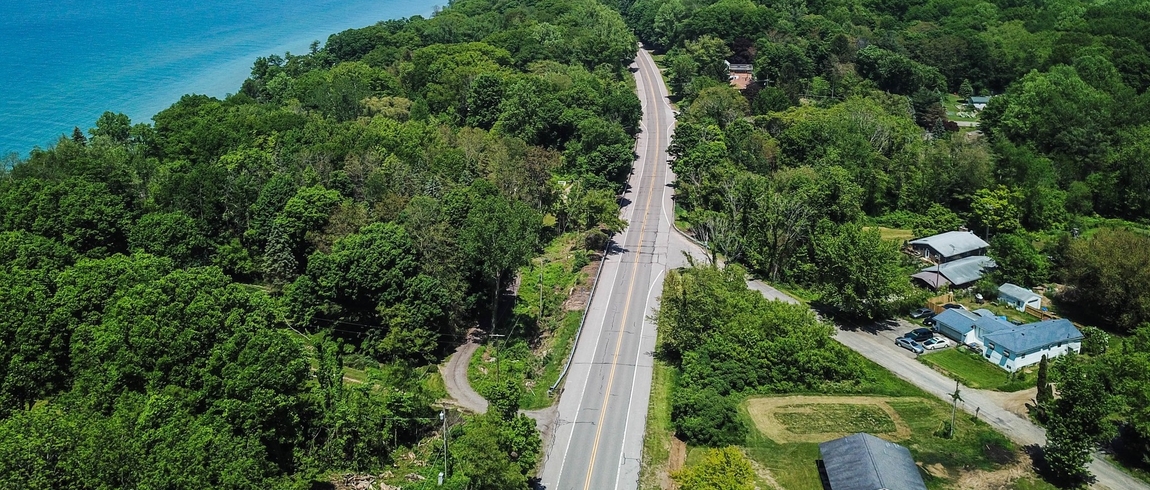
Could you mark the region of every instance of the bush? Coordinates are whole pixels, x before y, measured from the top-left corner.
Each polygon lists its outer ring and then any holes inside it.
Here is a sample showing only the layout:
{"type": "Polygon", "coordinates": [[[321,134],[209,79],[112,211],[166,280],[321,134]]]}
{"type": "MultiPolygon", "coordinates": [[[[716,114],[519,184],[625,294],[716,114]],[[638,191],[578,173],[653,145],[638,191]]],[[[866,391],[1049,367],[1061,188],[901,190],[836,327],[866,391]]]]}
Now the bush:
{"type": "Polygon", "coordinates": [[[573,253],[573,260],[571,268],[571,273],[577,273],[584,267],[590,263],[589,254],[584,250],[575,250],[573,253]]]}
{"type": "Polygon", "coordinates": [[[742,444],[746,431],[738,419],[736,406],[730,398],[721,396],[713,389],[695,390],[679,386],[672,394],[672,418],[676,432],[679,438],[692,445],[714,447],[742,444]]]}
{"type": "Polygon", "coordinates": [[[1088,326],[1079,328],[1083,335],[1083,340],[1081,346],[1081,353],[1094,356],[1103,354],[1107,351],[1111,337],[1108,333],[1096,327],[1088,326]]]}
{"type": "Polygon", "coordinates": [[[602,231],[598,229],[593,229],[585,233],[584,238],[584,245],[585,249],[593,251],[599,251],[604,249],[608,243],[609,237],[602,231]]]}

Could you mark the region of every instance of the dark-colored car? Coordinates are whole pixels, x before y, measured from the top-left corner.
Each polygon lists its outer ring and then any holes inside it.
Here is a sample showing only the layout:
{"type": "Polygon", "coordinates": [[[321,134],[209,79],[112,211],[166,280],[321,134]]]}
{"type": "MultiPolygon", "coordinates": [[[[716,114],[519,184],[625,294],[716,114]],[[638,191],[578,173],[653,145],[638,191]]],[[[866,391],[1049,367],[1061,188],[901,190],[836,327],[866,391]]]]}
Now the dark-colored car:
{"type": "Polygon", "coordinates": [[[934,328],[936,324],[935,315],[932,314],[922,319],[922,323],[927,326],[934,328]]]}
{"type": "Polygon", "coordinates": [[[934,333],[931,329],[927,328],[918,328],[904,335],[904,338],[908,338],[917,342],[922,342],[933,337],[934,333]]]}
{"type": "Polygon", "coordinates": [[[916,319],[926,317],[934,314],[931,309],[923,307],[925,308],[920,308],[915,310],[911,312],[910,317],[916,319]]]}
{"type": "Polygon", "coordinates": [[[944,305],[943,304],[943,308],[948,309],[965,309],[964,305],[953,303],[948,303],[944,305]]]}
{"type": "Polygon", "coordinates": [[[900,347],[904,348],[913,352],[917,354],[921,354],[926,351],[919,343],[909,338],[901,337],[895,340],[895,344],[900,347]]]}

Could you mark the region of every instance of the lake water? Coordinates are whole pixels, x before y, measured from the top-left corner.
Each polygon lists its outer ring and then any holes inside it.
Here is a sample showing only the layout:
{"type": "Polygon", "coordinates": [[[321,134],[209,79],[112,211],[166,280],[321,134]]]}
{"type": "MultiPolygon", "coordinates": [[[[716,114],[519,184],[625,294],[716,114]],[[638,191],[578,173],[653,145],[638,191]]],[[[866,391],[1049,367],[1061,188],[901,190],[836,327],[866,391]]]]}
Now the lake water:
{"type": "Polygon", "coordinates": [[[288,52],[305,53],[313,40],[325,41],[332,33],[389,19],[430,14],[441,0],[0,0],[0,156],[14,151],[25,157],[34,146],[49,147],[62,133],[70,136],[75,125],[86,131],[104,111],[124,112],[135,122],[150,122],[151,116],[178,100],[185,93],[197,93],[220,97],[238,91],[256,57],[288,52]]]}

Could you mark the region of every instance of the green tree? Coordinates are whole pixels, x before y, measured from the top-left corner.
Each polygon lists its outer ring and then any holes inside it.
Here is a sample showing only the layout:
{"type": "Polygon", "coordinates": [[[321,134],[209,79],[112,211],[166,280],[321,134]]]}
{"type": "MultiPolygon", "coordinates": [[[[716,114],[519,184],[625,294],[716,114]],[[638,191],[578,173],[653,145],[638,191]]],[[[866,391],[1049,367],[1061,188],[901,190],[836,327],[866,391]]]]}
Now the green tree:
{"type": "Polygon", "coordinates": [[[897,310],[899,301],[905,300],[911,292],[909,280],[900,265],[901,256],[896,243],[883,240],[877,230],[865,230],[858,224],[847,224],[838,227],[834,232],[823,232],[815,240],[813,257],[817,270],[820,301],[835,308],[845,315],[870,319],[888,318],[897,310]]]}
{"type": "Polygon", "coordinates": [[[204,233],[195,221],[180,211],[169,213],[150,213],[141,217],[132,228],[128,237],[129,249],[133,252],[142,252],[171,258],[180,266],[195,265],[202,262],[207,249],[204,233]]]}
{"type": "Polygon", "coordinates": [[[1021,211],[1018,204],[1022,197],[1020,192],[1001,185],[994,189],[980,189],[976,191],[971,202],[971,211],[977,229],[982,229],[990,234],[1009,233],[1021,229],[1021,211]]]}
{"type": "Polygon", "coordinates": [[[460,232],[461,246],[465,253],[482,273],[485,281],[491,288],[490,305],[491,320],[494,325],[498,299],[505,284],[504,280],[510,272],[527,262],[537,243],[540,217],[522,202],[509,202],[499,195],[487,194],[476,198],[467,215],[460,232]]]}
{"type": "Polygon", "coordinates": [[[1079,359],[1073,358],[1059,364],[1058,379],[1059,398],[1054,402],[1047,421],[1047,444],[1042,451],[1052,473],[1059,479],[1074,482],[1085,480],[1090,475],[1085,465],[1091,460],[1091,454],[1096,445],[1113,437],[1114,425],[1106,419],[1112,404],[1112,395],[1106,387],[1096,368],[1079,359]]]}
{"type": "Polygon", "coordinates": [[[974,90],[971,83],[969,79],[963,79],[957,93],[960,99],[961,100],[969,103],[970,98],[974,95],[974,90]]]}
{"type": "Polygon", "coordinates": [[[755,473],[750,461],[742,451],[732,445],[726,447],[707,450],[701,462],[683,469],[671,476],[682,490],[754,490],[755,486],[755,473]]]}
{"type": "Polygon", "coordinates": [[[1061,266],[1063,276],[1067,284],[1074,288],[1074,293],[1067,296],[1123,330],[1132,330],[1142,323],[1150,320],[1150,276],[1150,239],[1143,235],[1120,229],[1104,229],[1097,232],[1092,238],[1071,240],[1065,252],[1061,266]]]}
{"type": "Polygon", "coordinates": [[[1030,240],[1024,235],[1017,233],[1007,233],[994,236],[991,242],[989,253],[998,266],[995,273],[1002,282],[1008,282],[1028,287],[1044,284],[1048,279],[1051,266],[1049,259],[1035,248],[1030,240]]]}

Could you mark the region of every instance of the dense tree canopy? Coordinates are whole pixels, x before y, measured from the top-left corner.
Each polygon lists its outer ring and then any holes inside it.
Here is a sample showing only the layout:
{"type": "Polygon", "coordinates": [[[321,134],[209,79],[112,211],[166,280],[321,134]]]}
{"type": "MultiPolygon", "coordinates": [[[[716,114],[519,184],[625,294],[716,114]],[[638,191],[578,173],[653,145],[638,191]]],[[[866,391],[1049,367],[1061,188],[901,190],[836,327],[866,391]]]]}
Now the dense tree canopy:
{"type": "MultiPolygon", "coordinates": [[[[498,4],[484,0],[465,0],[425,17],[389,21],[336,34],[304,54],[260,57],[238,93],[224,99],[188,94],[144,124],[108,111],[86,133],[78,128],[52,146],[0,170],[0,333],[0,482],[19,488],[303,488],[335,471],[382,472],[400,447],[413,447],[440,427],[421,373],[455,345],[469,327],[497,322],[501,297],[517,272],[557,233],[619,231],[617,196],[630,170],[641,113],[626,66],[636,54],[636,39],[618,12],[594,0],[498,4]],[[344,358],[388,373],[345,385],[344,358]]],[[[456,427],[454,488],[525,488],[540,451],[534,423],[512,412],[512,416],[469,419],[456,427]]]]}

